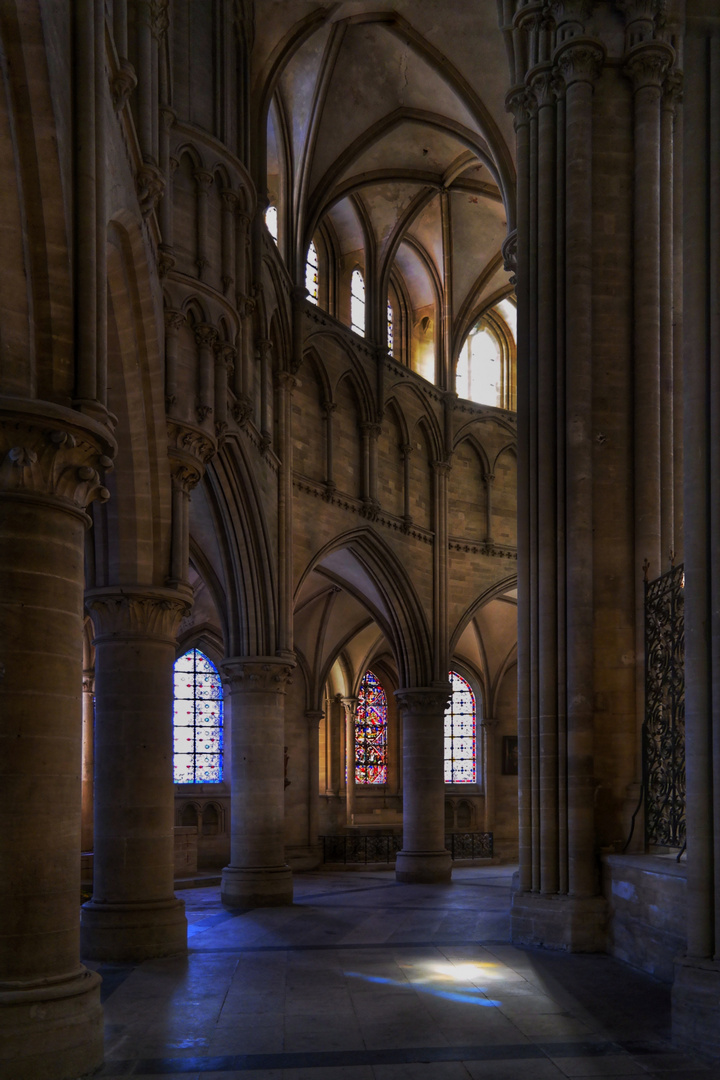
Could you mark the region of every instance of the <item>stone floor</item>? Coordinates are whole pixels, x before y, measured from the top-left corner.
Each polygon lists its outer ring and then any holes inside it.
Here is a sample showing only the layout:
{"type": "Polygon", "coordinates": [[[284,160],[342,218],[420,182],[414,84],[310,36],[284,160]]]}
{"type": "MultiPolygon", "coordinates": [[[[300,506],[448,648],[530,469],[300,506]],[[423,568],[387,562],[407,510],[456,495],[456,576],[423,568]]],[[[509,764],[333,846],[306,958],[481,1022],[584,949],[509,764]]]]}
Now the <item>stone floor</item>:
{"type": "Polygon", "coordinates": [[[99,1077],[163,1077],[187,1080],[505,1080],[632,1076],[670,1080],[717,1080],[720,1072],[669,1046],[669,989],[606,956],[568,956],[508,945],[511,867],[457,868],[451,886],[400,886],[390,872],[308,873],[296,876],[295,906],[232,914],[221,909],[217,887],[183,891],[189,922],[190,955],[137,965],[97,965],[104,977],[107,1061],[99,1077]]]}

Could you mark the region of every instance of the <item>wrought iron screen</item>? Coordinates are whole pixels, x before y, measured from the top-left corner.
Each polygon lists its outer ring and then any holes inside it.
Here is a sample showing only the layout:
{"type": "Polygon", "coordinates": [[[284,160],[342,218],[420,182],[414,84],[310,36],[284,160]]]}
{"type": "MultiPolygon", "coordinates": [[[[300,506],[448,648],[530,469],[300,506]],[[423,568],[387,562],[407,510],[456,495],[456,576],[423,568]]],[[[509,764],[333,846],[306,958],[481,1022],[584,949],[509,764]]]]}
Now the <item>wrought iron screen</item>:
{"type": "Polygon", "coordinates": [[[685,844],[685,718],[684,683],[684,570],[681,564],[645,586],[645,645],[646,667],[645,694],[645,721],[643,727],[643,775],[645,795],[645,837],[647,847],[680,848],[685,844]]]}
{"type": "MultiPolygon", "coordinates": [[[[402,835],[355,834],[347,835],[322,835],[324,863],[342,863],[346,864],[365,863],[390,863],[395,861],[397,853],[402,847],[402,835]]],[[[493,833],[454,833],[445,835],[445,844],[453,859],[480,859],[493,857],[493,833]]]]}

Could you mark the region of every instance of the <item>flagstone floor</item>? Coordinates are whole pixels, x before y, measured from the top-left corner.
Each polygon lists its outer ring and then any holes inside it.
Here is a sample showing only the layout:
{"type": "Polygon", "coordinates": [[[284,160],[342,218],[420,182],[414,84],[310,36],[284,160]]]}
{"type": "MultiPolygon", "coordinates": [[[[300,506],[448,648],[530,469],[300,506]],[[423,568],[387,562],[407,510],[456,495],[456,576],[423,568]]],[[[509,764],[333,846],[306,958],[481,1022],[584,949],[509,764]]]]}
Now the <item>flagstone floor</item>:
{"type": "Polygon", "coordinates": [[[189,1080],[554,1080],[632,1076],[653,1080],[717,1080],[720,1072],[669,1044],[670,989],[606,956],[569,955],[515,948],[509,944],[509,910],[512,867],[456,868],[451,886],[400,885],[390,871],[318,872],[296,875],[294,906],[231,914],[220,906],[218,887],[183,890],[189,925],[189,954],[135,965],[92,965],[102,973],[106,1023],[106,1062],[99,1078],[165,1078],[189,1080]]]}

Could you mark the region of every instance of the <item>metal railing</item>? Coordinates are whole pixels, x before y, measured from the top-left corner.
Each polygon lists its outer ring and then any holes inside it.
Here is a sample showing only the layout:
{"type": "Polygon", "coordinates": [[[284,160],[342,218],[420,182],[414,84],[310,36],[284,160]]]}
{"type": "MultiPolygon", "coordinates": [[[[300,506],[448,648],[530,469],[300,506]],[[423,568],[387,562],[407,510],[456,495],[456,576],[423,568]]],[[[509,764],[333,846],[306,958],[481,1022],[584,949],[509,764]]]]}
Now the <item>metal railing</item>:
{"type": "MultiPolygon", "coordinates": [[[[346,835],[325,835],[320,837],[323,847],[323,862],[329,864],[389,864],[395,862],[397,853],[402,847],[402,835],[348,834],[346,835]]],[[[453,860],[471,860],[493,857],[493,834],[476,832],[448,833],[445,837],[445,843],[453,860]]]]}
{"type": "Polygon", "coordinates": [[[681,564],[654,581],[645,583],[645,649],[646,669],[645,692],[645,716],[643,728],[643,782],[645,797],[645,839],[647,848],[683,848],[685,841],[685,721],[684,696],[684,570],[681,564]]]}

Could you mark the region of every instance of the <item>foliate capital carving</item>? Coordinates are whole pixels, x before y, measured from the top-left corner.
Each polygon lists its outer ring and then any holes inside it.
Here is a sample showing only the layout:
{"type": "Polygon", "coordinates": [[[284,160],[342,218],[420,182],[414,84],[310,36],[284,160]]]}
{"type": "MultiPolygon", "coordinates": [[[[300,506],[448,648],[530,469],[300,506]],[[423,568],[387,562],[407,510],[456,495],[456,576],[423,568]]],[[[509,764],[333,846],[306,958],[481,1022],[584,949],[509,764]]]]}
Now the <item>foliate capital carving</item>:
{"type": "Polygon", "coordinates": [[[111,586],[107,588],[95,589],[88,592],[85,599],[86,606],[92,617],[95,629],[94,643],[135,638],[148,638],[175,643],[180,620],[189,613],[192,605],[191,594],[163,588],[127,588],[111,586]]]}
{"type": "Polygon", "coordinates": [[[402,688],[395,691],[395,695],[399,708],[405,713],[424,716],[442,718],[451,696],[451,687],[448,683],[446,687],[428,687],[402,688]]]}
{"type": "Polygon", "coordinates": [[[538,108],[554,105],[557,95],[558,83],[557,75],[550,64],[533,69],[527,77],[538,108]]]}
{"type": "Polygon", "coordinates": [[[306,710],[304,715],[308,723],[308,725],[311,730],[316,729],[322,719],[324,718],[325,714],[322,710],[306,710]]]}
{"type": "Polygon", "coordinates": [[[663,87],[663,104],[668,108],[673,109],[682,102],[683,98],[684,79],[683,72],[676,70],[671,70],[666,77],[663,87]]]}
{"type": "Polygon", "coordinates": [[[176,260],[171,248],[166,245],[161,244],[158,248],[157,263],[158,271],[160,278],[164,278],[175,266],[176,260]]]}
{"type": "Polygon", "coordinates": [[[151,26],[151,31],[154,37],[159,40],[165,35],[169,27],[169,0],[151,0],[150,8],[151,26]]]}
{"type": "Polygon", "coordinates": [[[347,697],[341,697],[341,703],[344,709],[347,719],[352,721],[356,717],[359,700],[357,697],[349,696],[347,697]]]}
{"type": "Polygon", "coordinates": [[[412,454],[415,448],[412,444],[400,444],[399,448],[403,462],[404,461],[408,460],[412,454]]]}
{"type": "Polygon", "coordinates": [[[552,0],[549,11],[558,29],[558,39],[563,42],[571,38],[584,35],[586,31],[586,26],[592,12],[593,0],[552,0]]]}
{"type": "Polygon", "coordinates": [[[295,376],[292,372],[283,369],[276,372],[275,371],[274,380],[276,387],[290,393],[294,390],[297,385],[297,380],[295,376]]]}
{"type": "Polygon", "coordinates": [[[82,684],[83,693],[94,694],[95,676],[94,669],[87,669],[83,671],[82,684]]]}
{"type": "Polygon", "coordinates": [[[451,460],[433,460],[431,463],[433,470],[436,475],[448,475],[451,470],[451,460]]]}
{"type": "Polygon", "coordinates": [[[197,191],[203,194],[207,194],[213,182],[213,176],[211,172],[201,169],[194,170],[193,176],[196,182],[197,191]]]}
{"type": "Polygon", "coordinates": [[[517,229],[514,230],[508,234],[503,242],[501,250],[504,263],[504,270],[512,275],[510,280],[513,285],[516,285],[517,263],[517,229]]]}
{"type": "Polygon", "coordinates": [[[39,403],[31,402],[23,403],[13,399],[0,399],[0,493],[5,495],[32,496],[57,500],[69,510],[81,513],[93,500],[106,501],[110,494],[104,483],[105,474],[113,468],[114,443],[107,431],[81,414],[58,406],[49,406],[45,415],[39,403]]]}
{"type": "Polygon", "coordinates": [[[238,197],[236,192],[231,189],[221,189],[221,197],[224,206],[229,212],[234,212],[238,202],[238,197]]]}
{"type": "Polygon", "coordinates": [[[186,317],[181,311],[175,309],[165,308],[164,315],[166,333],[171,334],[177,334],[179,331],[187,322],[186,317]]]}
{"type": "Polygon", "coordinates": [[[165,179],[160,169],[154,163],[146,162],[139,167],[136,176],[136,189],[142,217],[147,218],[155,209],[164,191],[165,185],[165,179]]]}
{"type": "Polygon", "coordinates": [[[213,350],[218,340],[218,331],[211,325],[204,323],[199,323],[194,328],[194,335],[198,348],[207,348],[213,350]]]}
{"type": "Polygon", "coordinates": [[[120,58],[120,66],[113,76],[111,82],[111,93],[114,110],[118,113],[122,112],[129,99],[130,95],[137,85],[137,77],[133,66],[127,58],[120,58]]]}
{"type": "Polygon", "coordinates": [[[381,432],[382,428],[381,424],[371,421],[362,421],[359,426],[361,433],[366,435],[371,438],[378,438],[381,432]]]}
{"type": "Polygon", "coordinates": [[[514,88],[507,94],[505,102],[507,111],[512,112],[514,119],[514,126],[516,131],[522,126],[528,124],[536,108],[536,102],[533,94],[528,90],[526,86],[522,85],[514,88]]]}
{"type": "Polygon", "coordinates": [[[253,692],[285,694],[292,677],[295,665],[294,661],[276,657],[240,657],[225,659],[221,665],[221,673],[230,685],[233,694],[253,692]]]}
{"type": "Polygon", "coordinates": [[[171,476],[173,486],[187,495],[195,488],[202,478],[202,471],[198,465],[180,461],[173,461],[171,465],[171,476]]]}
{"type": "Polygon", "coordinates": [[[253,402],[249,395],[243,393],[231,407],[231,411],[233,418],[239,427],[243,427],[248,421],[252,415],[253,411],[253,402]]]}
{"type": "Polygon", "coordinates": [[[216,451],[216,444],[205,431],[186,422],[167,419],[168,441],[168,452],[171,463],[173,482],[180,485],[187,493],[202,479],[207,463],[216,451]]]}
{"type": "Polygon", "coordinates": [[[657,16],[661,14],[661,10],[663,6],[662,0],[615,0],[615,6],[625,15],[626,31],[626,47],[629,49],[642,42],[650,42],[653,38],[657,16]]]}
{"type": "Polygon", "coordinates": [[[670,45],[662,41],[649,41],[639,43],[632,48],[626,56],[624,72],[632,79],[634,92],[647,88],[653,88],[660,90],[663,86],[667,74],[675,61],[675,53],[670,45]]]}
{"type": "Polygon", "coordinates": [[[582,82],[593,84],[599,76],[605,60],[606,51],[602,43],[591,38],[573,38],[568,42],[562,45],[555,55],[555,61],[561,76],[567,86],[582,82]]]}
{"type": "Polygon", "coordinates": [[[490,486],[494,483],[495,479],[495,475],[491,473],[486,473],[483,478],[486,484],[490,486]]]}
{"type": "Polygon", "coordinates": [[[260,338],[256,340],[256,359],[261,362],[269,359],[272,351],[272,342],[268,339],[260,338]]]}
{"type": "Polygon", "coordinates": [[[337,407],[337,403],[327,399],[324,399],[321,404],[321,408],[323,412],[328,418],[336,411],[337,407]]]}

